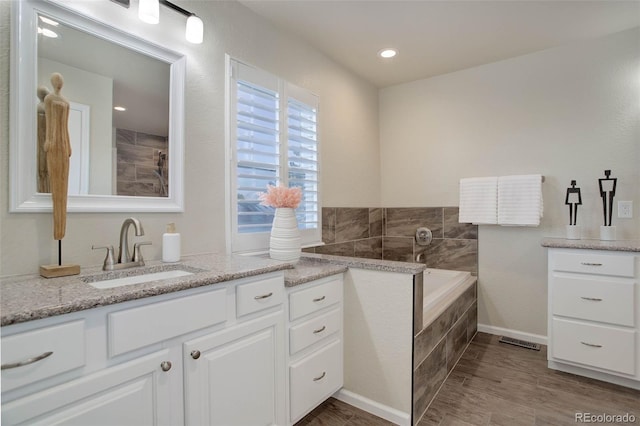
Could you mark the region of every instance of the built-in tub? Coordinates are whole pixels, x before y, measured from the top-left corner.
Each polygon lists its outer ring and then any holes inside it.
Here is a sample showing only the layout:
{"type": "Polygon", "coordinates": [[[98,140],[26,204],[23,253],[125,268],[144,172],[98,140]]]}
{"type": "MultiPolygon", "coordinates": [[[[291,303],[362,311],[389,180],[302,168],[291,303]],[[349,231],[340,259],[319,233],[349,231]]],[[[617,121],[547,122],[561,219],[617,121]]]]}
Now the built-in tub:
{"type": "Polygon", "coordinates": [[[423,328],[427,326],[436,318],[467,289],[473,284],[474,279],[469,272],[438,269],[428,269],[424,270],[423,281],[423,328]]]}

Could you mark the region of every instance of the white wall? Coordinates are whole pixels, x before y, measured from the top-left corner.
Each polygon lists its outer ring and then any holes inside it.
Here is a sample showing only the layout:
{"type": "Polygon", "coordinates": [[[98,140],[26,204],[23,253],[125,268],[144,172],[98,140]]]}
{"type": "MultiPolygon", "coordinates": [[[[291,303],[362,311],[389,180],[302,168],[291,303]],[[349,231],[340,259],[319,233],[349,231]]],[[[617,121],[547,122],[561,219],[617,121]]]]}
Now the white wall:
{"type": "MultiPolygon", "coordinates": [[[[281,31],[237,2],[188,1],[183,5],[203,19],[205,27],[205,42],[201,45],[192,45],[184,40],[185,17],[162,7],[160,24],[155,26],[143,24],[137,18],[137,1],[128,10],[111,2],[88,2],[79,0],[67,3],[129,32],[176,51],[187,54],[185,181],[185,212],[181,214],[130,214],[142,220],[146,236],[154,245],[145,248],[146,259],[160,259],[161,237],[167,222],[176,222],[178,231],[182,233],[183,254],[211,252],[224,252],[226,219],[224,209],[225,183],[225,80],[224,57],[226,53],[267,70],[320,95],[322,176],[323,204],[334,206],[379,206],[378,92],[375,87],[363,81],[296,37],[281,31]]],[[[52,237],[52,219],[50,214],[8,214],[9,64],[9,36],[0,38],[0,171],[0,276],[37,272],[39,265],[55,261],[55,243],[52,237]]],[[[129,214],[73,214],[68,216],[66,237],[63,242],[64,261],[84,266],[101,264],[104,254],[91,251],[91,245],[117,244],[120,225],[129,214]]],[[[0,33],[9,35],[11,2],[0,2],[0,33]]]]}
{"type": "Polygon", "coordinates": [[[577,219],[589,237],[597,237],[602,218],[597,180],[607,168],[619,179],[616,200],[634,200],[634,219],[613,219],[620,239],[640,238],[640,28],[602,38],[566,46],[380,90],[381,198],[383,206],[458,206],[458,182],[463,177],[542,173],[546,178],[543,188],[545,211],[541,226],[536,228],[479,226],[479,323],[546,336],[546,253],[539,241],[546,236],[562,236],[569,217],[563,198],[571,179],[576,179],[582,190],[583,204],[577,219]]]}

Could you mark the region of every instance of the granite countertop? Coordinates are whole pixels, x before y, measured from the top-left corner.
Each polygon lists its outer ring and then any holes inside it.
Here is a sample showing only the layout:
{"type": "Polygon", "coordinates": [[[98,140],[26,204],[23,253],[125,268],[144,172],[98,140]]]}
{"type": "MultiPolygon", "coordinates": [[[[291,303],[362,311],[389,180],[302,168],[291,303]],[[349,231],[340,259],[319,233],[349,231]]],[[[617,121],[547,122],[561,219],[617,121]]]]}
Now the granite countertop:
{"type": "Polygon", "coordinates": [[[0,279],[0,325],[4,326],[132,300],[184,290],[277,271],[284,271],[286,287],[291,287],[325,277],[345,272],[350,267],[402,273],[417,274],[425,269],[426,265],[303,253],[303,257],[295,264],[278,261],[262,257],[211,254],[207,255],[185,256],[178,264],[168,264],[157,261],[150,261],[142,268],[133,268],[115,272],[103,272],[100,267],[82,268],[81,275],[48,279],[35,275],[16,276],[0,279]],[[176,269],[182,269],[194,273],[191,275],[107,289],[97,289],[86,283],[92,278],[103,279],[110,274],[119,276],[130,275],[138,275],[142,269],[147,273],[176,269]]]}
{"type": "Polygon", "coordinates": [[[597,250],[615,251],[636,252],[640,252],[640,240],[630,240],[606,241],[591,239],[572,240],[561,238],[544,238],[541,243],[542,247],[557,248],[586,249],[597,250]]]}

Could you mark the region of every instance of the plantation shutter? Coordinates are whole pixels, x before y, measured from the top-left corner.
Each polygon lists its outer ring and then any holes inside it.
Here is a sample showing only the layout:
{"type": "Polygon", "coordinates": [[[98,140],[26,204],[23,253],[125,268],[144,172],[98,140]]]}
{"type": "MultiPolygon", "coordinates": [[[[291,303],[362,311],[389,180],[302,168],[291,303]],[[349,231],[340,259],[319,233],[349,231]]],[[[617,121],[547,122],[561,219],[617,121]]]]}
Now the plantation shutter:
{"type": "Polygon", "coordinates": [[[231,67],[229,113],[230,157],[231,229],[231,252],[242,252],[267,250],[270,231],[274,215],[274,208],[260,205],[259,194],[266,191],[268,185],[299,186],[303,193],[302,201],[296,212],[303,245],[317,244],[321,241],[320,224],[318,142],[317,124],[318,106],[317,97],[304,90],[291,85],[287,85],[276,77],[266,72],[232,60],[231,67]]]}

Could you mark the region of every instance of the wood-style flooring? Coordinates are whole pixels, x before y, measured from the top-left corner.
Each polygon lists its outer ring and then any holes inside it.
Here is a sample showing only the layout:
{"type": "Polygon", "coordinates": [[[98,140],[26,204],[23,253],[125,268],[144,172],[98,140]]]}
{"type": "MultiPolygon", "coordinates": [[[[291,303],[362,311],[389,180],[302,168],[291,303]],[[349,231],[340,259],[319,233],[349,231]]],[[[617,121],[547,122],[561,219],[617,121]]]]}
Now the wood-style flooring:
{"type": "MultiPolygon", "coordinates": [[[[576,413],[619,415],[629,414],[636,417],[633,423],[594,423],[599,424],[631,424],[640,425],[640,391],[553,370],[547,368],[546,346],[539,352],[497,342],[498,336],[478,333],[465,351],[420,422],[418,426],[438,426],[501,425],[508,426],[531,425],[576,425],[576,413]]],[[[368,413],[331,398],[300,421],[297,425],[317,425],[340,426],[363,425],[387,425],[391,424],[368,413]]]]}

